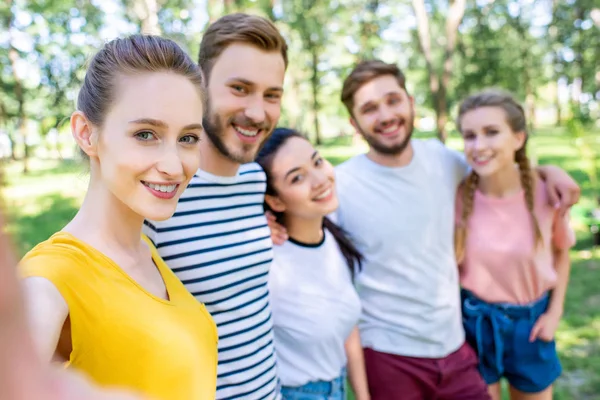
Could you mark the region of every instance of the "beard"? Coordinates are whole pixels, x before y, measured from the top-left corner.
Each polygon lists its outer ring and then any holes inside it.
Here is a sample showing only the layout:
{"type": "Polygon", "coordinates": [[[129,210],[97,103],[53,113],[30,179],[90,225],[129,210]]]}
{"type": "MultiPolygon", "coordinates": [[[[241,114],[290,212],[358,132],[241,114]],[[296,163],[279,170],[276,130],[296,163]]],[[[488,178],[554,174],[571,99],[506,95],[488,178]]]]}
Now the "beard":
{"type": "Polygon", "coordinates": [[[385,155],[398,155],[404,152],[411,140],[414,129],[414,115],[412,112],[410,117],[399,120],[403,121],[407,132],[406,137],[400,143],[392,145],[386,145],[379,141],[376,134],[372,133],[367,133],[355,119],[359,132],[371,148],[375,150],[378,153],[385,155]]]}
{"type": "Polygon", "coordinates": [[[223,156],[232,161],[239,164],[244,164],[254,161],[257,154],[264,144],[267,138],[274,128],[268,119],[260,123],[257,123],[249,119],[241,113],[231,117],[225,121],[219,114],[213,111],[209,101],[207,111],[203,119],[203,125],[206,135],[214,146],[223,156]],[[233,124],[240,126],[262,130],[259,134],[263,136],[262,141],[258,144],[241,143],[238,149],[228,146],[225,142],[226,128],[233,124]]]}

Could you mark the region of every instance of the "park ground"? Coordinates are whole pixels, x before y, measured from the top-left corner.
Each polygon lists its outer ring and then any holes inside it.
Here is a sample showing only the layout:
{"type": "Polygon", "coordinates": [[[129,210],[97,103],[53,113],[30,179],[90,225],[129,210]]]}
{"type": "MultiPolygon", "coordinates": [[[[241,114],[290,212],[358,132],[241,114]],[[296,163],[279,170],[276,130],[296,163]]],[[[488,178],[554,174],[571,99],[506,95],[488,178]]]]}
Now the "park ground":
{"type": "MultiPolygon", "coordinates": [[[[592,238],[582,216],[595,205],[595,199],[600,193],[593,193],[580,155],[572,140],[558,129],[541,129],[531,137],[530,152],[539,163],[557,165],[568,171],[581,185],[583,195],[579,205],[572,210],[573,225],[577,233],[578,243],[571,252],[572,270],[564,315],[557,333],[557,343],[564,371],[556,386],[555,400],[600,400],[600,249],[592,247],[592,238]]],[[[65,160],[35,160],[31,163],[32,171],[26,176],[19,172],[22,167],[16,162],[5,165],[6,185],[2,190],[10,218],[8,225],[5,229],[12,235],[16,249],[21,256],[33,246],[64,226],[75,214],[87,184],[87,169],[78,162],[65,160]]],[[[321,147],[322,154],[333,163],[337,164],[352,156],[365,150],[365,145],[359,142],[351,146],[349,138],[332,139],[321,147]]],[[[448,142],[449,147],[459,148],[460,140],[456,137],[451,137],[448,142]]]]}

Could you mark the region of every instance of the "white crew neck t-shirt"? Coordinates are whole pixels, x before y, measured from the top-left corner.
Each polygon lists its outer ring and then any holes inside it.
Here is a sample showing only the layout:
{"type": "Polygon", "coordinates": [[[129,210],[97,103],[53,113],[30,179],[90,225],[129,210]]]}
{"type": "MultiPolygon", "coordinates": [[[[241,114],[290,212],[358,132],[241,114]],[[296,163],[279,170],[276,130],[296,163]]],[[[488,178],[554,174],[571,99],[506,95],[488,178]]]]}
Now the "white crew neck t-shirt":
{"type": "Polygon", "coordinates": [[[363,346],[381,352],[404,356],[431,358],[443,358],[457,350],[464,341],[461,313],[458,271],[453,244],[454,230],[454,207],[457,188],[469,169],[462,154],[449,149],[437,140],[411,140],[415,156],[407,166],[395,168],[380,166],[361,154],[336,167],[336,181],[340,204],[337,214],[337,223],[349,234],[350,238],[365,258],[362,271],[357,277],[356,282],[363,309],[359,326],[363,346]]]}
{"type": "Polygon", "coordinates": [[[278,366],[278,373],[283,386],[300,386],[312,381],[329,381],[338,377],[347,361],[344,345],[348,336],[357,324],[361,313],[360,301],[352,283],[350,270],[332,234],[325,229],[324,241],[317,245],[308,245],[289,240],[281,246],[274,246],[274,259],[269,275],[270,302],[272,307],[274,340],[278,366]]]}

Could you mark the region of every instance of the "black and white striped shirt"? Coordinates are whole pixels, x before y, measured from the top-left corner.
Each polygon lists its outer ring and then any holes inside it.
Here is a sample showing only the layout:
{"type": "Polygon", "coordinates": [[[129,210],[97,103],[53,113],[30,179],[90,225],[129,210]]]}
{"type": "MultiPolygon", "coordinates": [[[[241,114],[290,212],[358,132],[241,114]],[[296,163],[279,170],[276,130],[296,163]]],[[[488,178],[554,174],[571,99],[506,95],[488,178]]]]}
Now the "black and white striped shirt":
{"type": "Polygon", "coordinates": [[[168,265],[196,298],[205,305],[217,324],[219,333],[219,358],[216,399],[273,399],[279,396],[273,343],[272,320],[267,283],[269,270],[273,256],[270,233],[263,210],[263,203],[266,186],[266,177],[259,164],[252,163],[241,166],[236,177],[221,177],[199,170],[180,199],[174,216],[169,220],[160,222],[146,221],[144,231],[155,244],[160,254],[168,265]]]}

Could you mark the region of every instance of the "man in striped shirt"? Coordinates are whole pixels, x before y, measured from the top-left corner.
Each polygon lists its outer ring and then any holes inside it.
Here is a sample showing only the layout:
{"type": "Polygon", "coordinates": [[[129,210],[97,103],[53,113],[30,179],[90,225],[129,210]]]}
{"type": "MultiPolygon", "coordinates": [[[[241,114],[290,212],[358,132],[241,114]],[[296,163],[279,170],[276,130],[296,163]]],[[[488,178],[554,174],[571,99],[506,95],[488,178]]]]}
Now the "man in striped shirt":
{"type": "Polygon", "coordinates": [[[199,61],[208,83],[208,108],[203,122],[204,130],[201,145],[201,167],[180,199],[177,210],[171,219],[163,222],[146,221],[145,232],[155,244],[165,261],[197,299],[205,305],[217,324],[219,333],[219,359],[216,399],[273,399],[279,396],[272,331],[272,324],[267,285],[268,273],[272,258],[272,243],[263,210],[263,201],[266,184],[265,173],[253,161],[258,150],[277,124],[280,115],[284,76],[287,65],[287,47],[285,41],[272,23],[264,18],[242,14],[233,14],[221,18],[212,24],[205,33],[200,46],[199,61]]]}

